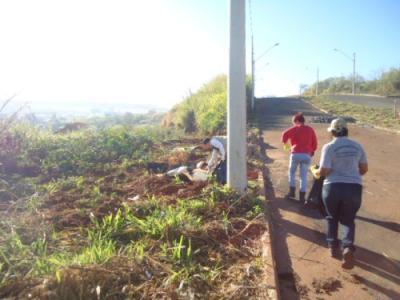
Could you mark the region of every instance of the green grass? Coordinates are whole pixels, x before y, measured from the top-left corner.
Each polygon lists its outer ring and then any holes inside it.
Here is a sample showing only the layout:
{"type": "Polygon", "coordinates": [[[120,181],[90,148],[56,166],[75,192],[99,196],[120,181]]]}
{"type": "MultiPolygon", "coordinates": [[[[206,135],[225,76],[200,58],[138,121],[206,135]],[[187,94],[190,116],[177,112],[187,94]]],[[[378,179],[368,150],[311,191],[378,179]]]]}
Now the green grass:
{"type": "Polygon", "coordinates": [[[400,118],[395,118],[392,109],[387,109],[373,108],[361,105],[353,104],[341,101],[332,100],[328,97],[322,96],[324,97],[311,98],[305,99],[318,107],[327,111],[331,114],[341,116],[350,116],[355,118],[357,122],[366,124],[371,125],[378,126],[390,129],[400,130],[400,118]]]}
{"type": "MultiPolygon", "coordinates": [[[[160,275],[164,286],[169,287],[178,285],[188,287],[202,282],[208,286],[228,275],[223,275],[235,261],[239,250],[228,248],[207,236],[207,225],[217,222],[227,235],[232,234],[232,218],[238,217],[251,220],[261,212],[262,201],[254,195],[242,196],[227,188],[215,185],[210,187],[197,199],[180,199],[173,204],[167,203],[160,198],[150,197],[142,203],[134,207],[125,206],[99,220],[92,216],[92,223],[87,229],[80,232],[81,242],[79,247],[74,246],[68,247],[62,246],[62,232],[53,234],[49,237],[39,233],[33,241],[27,242],[15,231],[1,233],[5,239],[0,245],[0,266],[1,272],[0,283],[5,284],[12,276],[27,277],[53,277],[62,287],[65,283],[68,268],[99,266],[107,265],[121,258],[127,263],[141,264],[145,266],[150,262],[156,262],[165,266],[165,273],[160,275]]],[[[123,266],[116,265],[114,272],[123,266]]]]}
{"type": "MultiPolygon", "coordinates": [[[[145,130],[132,132],[127,128],[117,127],[94,133],[89,131],[60,136],[45,132],[14,130],[14,138],[20,142],[18,149],[0,149],[1,155],[8,153],[24,165],[33,163],[39,168],[41,176],[28,178],[18,174],[11,175],[0,168],[0,177],[8,180],[1,183],[0,189],[10,188],[15,193],[21,191],[9,214],[0,220],[0,295],[16,282],[24,282],[22,289],[33,289],[28,283],[35,280],[52,282],[49,287],[61,300],[74,298],[66,292],[76,289],[89,292],[82,299],[89,297],[94,284],[105,283],[101,286],[102,296],[119,294],[123,288],[136,290],[124,296],[143,295],[143,291],[174,291],[186,297],[194,290],[204,296],[212,290],[220,298],[219,288],[231,275],[229,271],[232,265],[245,263],[257,257],[247,250],[248,246],[245,236],[235,236],[235,246],[228,243],[240,230],[234,224],[247,224],[263,213],[263,202],[257,197],[259,193],[251,187],[248,194],[242,196],[230,189],[210,181],[208,186],[193,198],[185,198],[140,194],[140,200],[126,201],[132,194],[132,181],[145,172],[144,161],[168,154],[169,150],[153,143],[165,133],[145,130]]],[[[183,184],[176,178],[175,184],[183,184]]],[[[148,175],[143,183],[152,178],[148,175]]]]}

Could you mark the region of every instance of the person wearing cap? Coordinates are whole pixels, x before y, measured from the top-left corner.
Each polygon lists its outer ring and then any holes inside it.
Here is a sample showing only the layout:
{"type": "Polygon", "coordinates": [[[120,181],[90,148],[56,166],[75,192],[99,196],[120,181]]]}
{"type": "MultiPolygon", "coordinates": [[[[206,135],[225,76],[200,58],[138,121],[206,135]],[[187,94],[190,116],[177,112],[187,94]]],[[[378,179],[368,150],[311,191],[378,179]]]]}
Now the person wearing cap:
{"type": "Polygon", "coordinates": [[[311,160],[317,148],[317,138],[314,130],[311,126],[305,125],[305,119],[303,113],[299,112],[292,117],[293,126],[283,132],[282,137],[282,142],[286,148],[290,140],[290,149],[291,151],[289,167],[289,191],[286,197],[291,199],[295,198],[296,182],[296,171],[299,166],[300,169],[300,188],[299,199],[301,202],[305,202],[305,196],[307,189],[308,182],[307,175],[308,169],[311,164],[311,160]]]}
{"type": "Polygon", "coordinates": [[[319,174],[325,177],[322,192],[322,198],[327,214],[326,219],[328,224],[327,237],[328,248],[332,257],[336,257],[338,248],[338,226],[340,221],[344,229],[344,235],[342,240],[343,256],[342,268],[351,269],[354,265],[353,253],[355,250],[354,244],[355,232],[355,221],[356,214],[361,205],[362,199],[362,175],[366,174],[368,170],[368,166],[366,154],[362,146],[357,142],[348,137],[348,128],[345,120],[341,118],[337,118],[332,121],[327,131],[331,133],[332,137],[332,141],[323,146],[320,161],[319,174]]]}
{"type": "Polygon", "coordinates": [[[207,168],[209,173],[214,174],[215,172],[217,181],[222,184],[226,184],[227,164],[227,156],[226,152],[227,140],[226,136],[215,136],[211,138],[205,138],[202,142],[200,146],[203,150],[212,151],[210,159],[207,162],[207,168]]]}

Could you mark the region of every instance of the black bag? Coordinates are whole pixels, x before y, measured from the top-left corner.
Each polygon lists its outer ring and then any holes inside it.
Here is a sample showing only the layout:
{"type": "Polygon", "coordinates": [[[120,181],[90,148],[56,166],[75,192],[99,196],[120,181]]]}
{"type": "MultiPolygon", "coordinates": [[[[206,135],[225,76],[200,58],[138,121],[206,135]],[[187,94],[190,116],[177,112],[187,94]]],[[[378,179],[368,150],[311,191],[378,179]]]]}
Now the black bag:
{"type": "Polygon", "coordinates": [[[314,178],[314,180],[311,189],[307,198],[306,201],[305,205],[312,208],[318,209],[322,216],[325,217],[327,214],[322,199],[322,191],[324,178],[322,177],[318,179],[314,178]]]}

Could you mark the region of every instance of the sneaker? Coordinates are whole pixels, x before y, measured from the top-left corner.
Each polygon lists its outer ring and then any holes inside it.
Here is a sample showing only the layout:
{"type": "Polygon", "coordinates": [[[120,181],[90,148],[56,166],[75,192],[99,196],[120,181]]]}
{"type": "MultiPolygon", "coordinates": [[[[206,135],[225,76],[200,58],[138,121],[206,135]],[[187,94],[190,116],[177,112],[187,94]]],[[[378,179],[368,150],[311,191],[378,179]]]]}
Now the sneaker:
{"type": "Polygon", "coordinates": [[[342,268],[347,269],[352,269],[354,266],[354,260],[353,251],[349,248],[348,247],[343,250],[343,257],[342,268]]]}
{"type": "Polygon", "coordinates": [[[295,199],[295,187],[290,187],[289,190],[288,194],[284,197],[289,200],[290,198],[290,200],[295,199]]]}
{"type": "Polygon", "coordinates": [[[330,257],[334,258],[338,258],[340,257],[340,253],[338,247],[336,246],[329,246],[328,249],[330,257]]]}
{"type": "Polygon", "coordinates": [[[301,203],[305,203],[306,199],[305,198],[305,194],[307,193],[303,192],[300,192],[299,195],[299,200],[301,203]]]}

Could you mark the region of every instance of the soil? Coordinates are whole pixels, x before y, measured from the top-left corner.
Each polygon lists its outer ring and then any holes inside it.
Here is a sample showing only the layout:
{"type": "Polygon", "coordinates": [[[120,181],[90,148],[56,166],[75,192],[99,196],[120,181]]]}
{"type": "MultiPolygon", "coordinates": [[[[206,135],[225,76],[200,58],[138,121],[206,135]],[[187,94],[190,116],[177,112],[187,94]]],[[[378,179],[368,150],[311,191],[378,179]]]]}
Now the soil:
{"type": "MultiPolygon", "coordinates": [[[[41,226],[47,228],[50,237],[52,227],[58,232],[60,243],[68,247],[79,247],[88,241],[83,241],[82,229],[90,226],[92,217],[98,219],[115,212],[124,205],[134,206],[137,201],[147,201],[148,197],[158,197],[169,204],[174,204],[178,198],[188,200],[201,198],[203,189],[207,187],[208,182],[184,182],[158,173],[158,168],[165,165],[172,169],[173,164],[196,164],[199,159],[204,159],[206,153],[196,152],[190,155],[180,151],[174,151],[168,156],[161,157],[153,169],[149,172],[148,166],[137,166],[126,171],[117,170],[106,175],[95,172],[85,175],[85,183],[83,187],[67,187],[49,194],[38,208],[34,218],[30,213],[23,214],[17,209],[10,209],[18,206],[13,201],[2,202],[5,211],[17,217],[23,217],[33,230],[41,226]],[[92,193],[98,188],[101,192],[100,196],[92,193]]],[[[13,299],[58,299],[61,294],[65,299],[100,299],[102,294],[115,295],[115,299],[125,299],[127,294],[132,299],[158,298],[163,299],[179,299],[183,295],[176,292],[182,287],[165,288],[160,285],[167,276],[173,273],[170,265],[153,259],[150,252],[141,260],[116,258],[102,265],[84,266],[71,266],[62,270],[63,284],[58,284],[56,278],[16,280],[0,288],[0,298],[9,297],[13,299]]],[[[251,207],[251,199],[243,198],[240,205],[233,205],[230,199],[218,200],[215,209],[202,216],[205,223],[205,230],[184,233],[191,238],[193,247],[200,250],[200,257],[215,259],[224,257],[224,264],[217,286],[208,285],[206,281],[200,280],[194,276],[192,286],[208,295],[210,299],[220,298],[220,289],[226,291],[230,299],[240,299],[256,297],[259,289],[254,287],[261,275],[250,263],[254,253],[258,253],[259,241],[266,229],[264,218],[243,219],[251,207]],[[230,216],[230,222],[224,224],[220,219],[223,214],[230,216]]],[[[251,163],[249,177],[257,180],[259,172],[251,163]]],[[[163,147],[176,147],[182,145],[175,141],[163,142],[163,147]]],[[[35,236],[26,231],[26,238],[35,236]]],[[[206,266],[210,261],[204,260],[202,265],[206,266]]],[[[197,140],[187,140],[186,142],[200,142],[197,140]]],[[[189,290],[187,298],[193,297],[189,290]]],[[[201,298],[201,294],[196,294],[196,298],[201,298]]]]}

